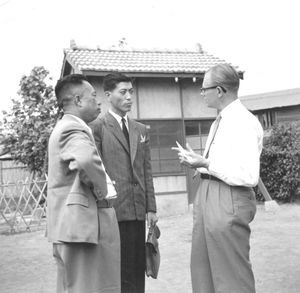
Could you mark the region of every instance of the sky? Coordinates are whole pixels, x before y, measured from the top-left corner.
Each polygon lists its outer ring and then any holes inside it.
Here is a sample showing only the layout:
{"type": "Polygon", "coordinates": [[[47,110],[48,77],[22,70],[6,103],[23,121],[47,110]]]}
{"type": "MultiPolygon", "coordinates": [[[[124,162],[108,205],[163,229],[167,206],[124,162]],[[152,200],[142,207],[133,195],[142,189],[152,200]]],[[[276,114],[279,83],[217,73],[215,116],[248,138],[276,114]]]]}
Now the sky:
{"type": "Polygon", "coordinates": [[[174,48],[195,50],[195,44],[200,43],[205,51],[240,67],[245,73],[240,88],[240,95],[254,94],[300,87],[299,71],[300,65],[300,21],[298,0],[180,0],[86,0],[82,1],[70,0],[0,0],[0,78],[1,82],[0,111],[10,109],[10,98],[16,98],[20,80],[23,75],[28,75],[34,66],[43,66],[48,69],[55,82],[59,77],[63,59],[63,49],[70,47],[70,40],[74,39],[77,45],[95,48],[116,45],[121,38],[125,38],[129,46],[141,48],[174,48]]]}

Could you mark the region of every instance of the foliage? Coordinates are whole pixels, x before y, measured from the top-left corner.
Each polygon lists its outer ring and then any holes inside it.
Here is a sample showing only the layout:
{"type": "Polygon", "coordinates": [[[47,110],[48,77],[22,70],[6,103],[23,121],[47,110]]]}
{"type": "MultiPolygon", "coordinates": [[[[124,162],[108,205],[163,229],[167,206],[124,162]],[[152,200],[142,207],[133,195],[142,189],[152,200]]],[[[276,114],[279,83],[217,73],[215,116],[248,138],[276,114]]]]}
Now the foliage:
{"type": "MultiPolygon", "coordinates": [[[[266,139],[264,148],[261,157],[261,177],[272,198],[280,201],[289,202],[294,201],[299,196],[300,182],[300,127],[295,123],[287,123],[285,124],[280,124],[273,127],[271,133],[270,137],[266,139]]],[[[261,195],[259,193],[257,198],[261,199],[261,195]]]]}
{"type": "Polygon", "coordinates": [[[58,109],[52,86],[46,83],[49,72],[43,67],[34,67],[29,76],[22,76],[20,83],[20,88],[18,92],[19,99],[12,99],[12,107],[9,112],[3,111],[4,144],[6,149],[10,152],[13,160],[25,164],[31,172],[40,175],[44,173],[46,169],[47,160],[46,156],[47,150],[48,139],[56,121],[58,113],[58,109]]]}

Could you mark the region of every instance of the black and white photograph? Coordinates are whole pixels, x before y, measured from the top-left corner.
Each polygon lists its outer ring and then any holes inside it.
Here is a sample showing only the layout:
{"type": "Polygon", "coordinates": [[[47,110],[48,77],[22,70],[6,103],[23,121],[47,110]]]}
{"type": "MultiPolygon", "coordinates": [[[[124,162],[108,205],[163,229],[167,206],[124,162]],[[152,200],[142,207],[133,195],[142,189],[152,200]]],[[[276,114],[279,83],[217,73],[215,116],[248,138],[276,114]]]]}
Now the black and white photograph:
{"type": "Polygon", "coordinates": [[[299,293],[300,289],[300,76],[299,3],[295,0],[226,0],[131,0],[125,1],[85,0],[0,0],[0,77],[1,81],[0,116],[0,293],[299,293]]]}

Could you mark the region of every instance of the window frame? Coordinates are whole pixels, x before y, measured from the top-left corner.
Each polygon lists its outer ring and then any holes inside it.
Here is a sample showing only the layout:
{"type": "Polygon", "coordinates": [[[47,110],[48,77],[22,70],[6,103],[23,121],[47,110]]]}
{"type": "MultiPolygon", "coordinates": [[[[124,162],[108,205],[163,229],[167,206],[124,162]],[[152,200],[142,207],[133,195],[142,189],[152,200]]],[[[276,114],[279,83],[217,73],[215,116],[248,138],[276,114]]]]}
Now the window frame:
{"type": "MultiPolygon", "coordinates": [[[[186,175],[186,170],[181,165],[181,170],[171,171],[162,171],[161,162],[164,161],[174,161],[178,160],[178,162],[179,162],[178,158],[162,158],[161,155],[161,149],[166,149],[170,148],[170,151],[174,152],[176,152],[171,150],[171,146],[176,146],[176,144],[174,140],[174,145],[168,145],[166,148],[165,146],[160,144],[160,142],[159,137],[165,134],[164,132],[160,133],[155,128],[155,134],[157,135],[158,139],[158,147],[154,147],[157,148],[159,152],[158,155],[158,159],[153,159],[151,155],[151,163],[154,162],[158,162],[159,166],[159,171],[153,170],[153,166],[152,169],[152,173],[153,177],[174,176],[182,175],[186,175]]],[[[179,138],[177,135],[176,139],[180,143],[184,144],[185,140],[185,136],[183,120],[181,119],[139,119],[138,121],[143,124],[147,126],[148,133],[150,137],[150,152],[153,148],[151,145],[151,131],[148,126],[149,125],[153,127],[153,124],[161,124],[166,122],[169,123],[177,123],[178,125],[177,132],[179,132],[179,138]]]]}

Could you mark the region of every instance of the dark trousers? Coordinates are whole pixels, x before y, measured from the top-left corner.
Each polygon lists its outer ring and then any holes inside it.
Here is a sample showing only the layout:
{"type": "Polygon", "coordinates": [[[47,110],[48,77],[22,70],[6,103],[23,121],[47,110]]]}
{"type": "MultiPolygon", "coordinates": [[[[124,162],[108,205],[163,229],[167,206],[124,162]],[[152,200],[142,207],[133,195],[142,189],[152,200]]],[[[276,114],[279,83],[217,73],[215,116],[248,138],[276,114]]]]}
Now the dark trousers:
{"type": "Polygon", "coordinates": [[[119,226],[121,247],[121,293],[145,293],[145,221],[135,221],[125,221],[119,222],[119,226]]]}

